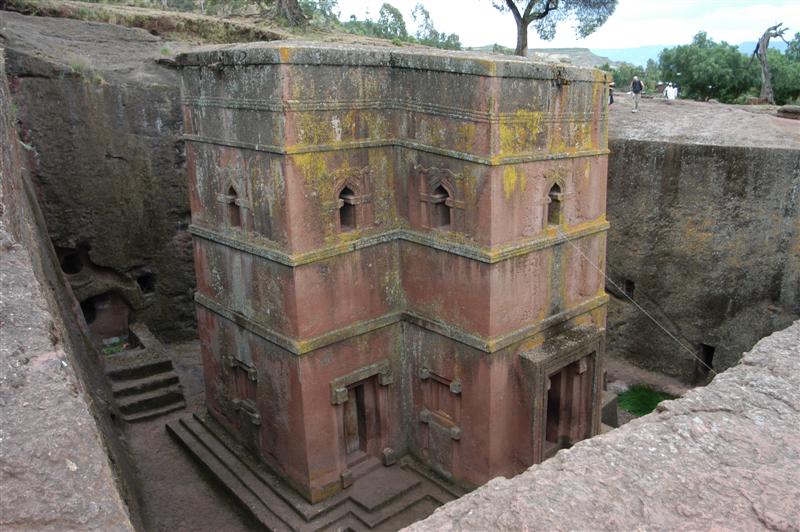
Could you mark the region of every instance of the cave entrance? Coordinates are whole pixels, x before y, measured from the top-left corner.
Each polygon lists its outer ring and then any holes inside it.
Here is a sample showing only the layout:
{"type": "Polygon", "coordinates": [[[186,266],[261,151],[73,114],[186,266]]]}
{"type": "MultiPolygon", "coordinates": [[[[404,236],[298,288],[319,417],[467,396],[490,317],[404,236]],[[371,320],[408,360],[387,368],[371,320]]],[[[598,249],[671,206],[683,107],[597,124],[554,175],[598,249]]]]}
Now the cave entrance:
{"type": "Polygon", "coordinates": [[[130,309],[122,295],[114,291],[110,291],[84,300],[80,306],[87,325],[93,337],[100,341],[127,337],[130,329],[128,324],[130,309]]]}
{"type": "Polygon", "coordinates": [[[711,345],[701,343],[699,347],[699,358],[695,360],[695,375],[694,379],[695,383],[700,383],[706,380],[713,369],[713,360],[716,348],[711,345]]]}

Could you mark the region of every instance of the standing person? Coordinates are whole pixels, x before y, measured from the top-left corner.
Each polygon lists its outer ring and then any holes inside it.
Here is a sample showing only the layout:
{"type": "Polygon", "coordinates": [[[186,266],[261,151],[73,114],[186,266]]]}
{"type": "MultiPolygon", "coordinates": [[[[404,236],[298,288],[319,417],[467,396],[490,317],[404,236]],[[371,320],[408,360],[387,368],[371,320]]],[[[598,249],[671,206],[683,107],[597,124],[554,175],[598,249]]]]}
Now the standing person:
{"type": "Polygon", "coordinates": [[[638,107],[642,92],[644,88],[643,83],[639,80],[638,76],[634,76],[630,88],[633,95],[634,105],[632,112],[637,112],[639,111],[638,107]]]}
{"type": "Polygon", "coordinates": [[[614,99],[613,92],[615,85],[616,84],[612,81],[609,85],[609,93],[608,91],[609,99],[609,106],[613,104],[614,103],[614,99]]]}
{"type": "Polygon", "coordinates": [[[666,88],[664,93],[667,99],[669,100],[673,100],[677,98],[677,88],[671,83],[670,82],[667,88],[666,88]]]}

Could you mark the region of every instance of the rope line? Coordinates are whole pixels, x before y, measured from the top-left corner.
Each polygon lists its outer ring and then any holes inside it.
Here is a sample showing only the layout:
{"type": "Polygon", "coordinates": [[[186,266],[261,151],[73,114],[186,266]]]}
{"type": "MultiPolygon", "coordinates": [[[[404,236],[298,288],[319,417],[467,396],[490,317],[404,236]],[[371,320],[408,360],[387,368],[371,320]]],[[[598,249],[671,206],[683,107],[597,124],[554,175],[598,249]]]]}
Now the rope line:
{"type": "Polygon", "coordinates": [[[582,251],[577,245],[566,237],[560,227],[556,229],[560,236],[565,237],[565,241],[574,248],[589,265],[602,274],[606,281],[613,286],[626,298],[643,314],[674,341],[692,356],[696,361],[709,370],[712,375],[716,375],[718,373],[711,367],[692,349],[684,344],[654,317],[649,313],[623,289],[619,286],[599,267],[587,256],[582,251]]]}

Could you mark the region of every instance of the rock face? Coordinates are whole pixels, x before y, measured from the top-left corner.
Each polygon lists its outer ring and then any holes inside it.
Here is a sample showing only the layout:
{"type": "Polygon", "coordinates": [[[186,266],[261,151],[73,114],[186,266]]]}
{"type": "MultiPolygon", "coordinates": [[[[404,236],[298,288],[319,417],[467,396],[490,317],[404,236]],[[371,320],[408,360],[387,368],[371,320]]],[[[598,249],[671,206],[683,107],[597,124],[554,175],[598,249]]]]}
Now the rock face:
{"type": "Polygon", "coordinates": [[[29,162],[52,239],[77,298],[91,311],[108,300],[121,301],[120,319],[141,319],[168,341],[195,335],[191,294],[193,283],[191,238],[187,231],[189,211],[185,180],[178,81],[175,71],[155,62],[182,49],[178,44],[165,42],[142,30],[70,20],[28,17],[4,11],[2,19],[12,90],[24,139],[33,149],[29,162]]]}
{"type": "Polygon", "coordinates": [[[800,390],[800,320],[788,328],[760,341],[739,365],[717,376],[709,386],[692,390],[682,399],[662,403],[654,413],[629,423],[616,430],[578,444],[513,479],[497,478],[471,493],[438,509],[432,516],[405,530],[640,530],[694,530],[698,529],[775,530],[796,530],[800,519],[800,390]]]}
{"type": "MultiPolygon", "coordinates": [[[[84,380],[80,366],[84,353],[79,352],[78,332],[70,329],[52,303],[61,277],[42,277],[48,258],[48,241],[36,216],[22,177],[22,159],[13,124],[13,113],[3,68],[3,55],[0,51],[0,221],[0,366],[0,530],[133,530],[106,454],[106,447],[91,412],[91,403],[98,409],[91,379],[84,380]]],[[[118,465],[125,461],[124,456],[116,452],[118,465]]]]}
{"type": "Polygon", "coordinates": [[[800,130],[792,122],[730,106],[684,102],[647,102],[640,115],[631,114],[623,104],[612,105],[608,193],[608,219],[611,224],[608,247],[608,272],[616,286],[606,286],[613,297],[609,307],[607,349],[644,367],[699,382],[711,375],[686,349],[682,348],[621,294],[628,291],[642,308],[717,372],[732,366],[757,340],[800,318],[800,130]]]}

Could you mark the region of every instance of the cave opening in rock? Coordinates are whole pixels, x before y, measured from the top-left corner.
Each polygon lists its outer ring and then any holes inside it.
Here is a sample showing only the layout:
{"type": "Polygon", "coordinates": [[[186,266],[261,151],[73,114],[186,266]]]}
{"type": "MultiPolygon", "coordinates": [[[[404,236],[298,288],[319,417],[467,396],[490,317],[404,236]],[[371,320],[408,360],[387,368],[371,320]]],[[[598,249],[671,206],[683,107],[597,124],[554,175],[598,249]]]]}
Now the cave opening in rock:
{"type": "Polygon", "coordinates": [[[151,273],[146,273],[139,275],[136,279],[137,284],[140,288],[141,292],[147,294],[155,292],[156,284],[156,278],[155,274],[151,273]]]}
{"type": "Polygon", "coordinates": [[[83,263],[81,254],[78,250],[64,254],[60,259],[60,264],[63,272],[71,275],[80,273],[83,268],[83,263]]]}
{"type": "Polygon", "coordinates": [[[635,287],[635,282],[629,279],[625,279],[623,282],[623,291],[626,296],[632,299],[634,297],[635,287]]]}
{"type": "Polygon", "coordinates": [[[130,308],[123,296],[115,291],[110,291],[85,299],[80,305],[86,322],[93,337],[99,340],[104,340],[110,338],[127,337],[129,333],[128,320],[130,312],[130,308]]]}
{"type": "Polygon", "coordinates": [[[698,382],[702,381],[707,378],[713,369],[713,360],[716,349],[715,346],[702,343],[701,342],[699,352],[699,359],[695,361],[695,381],[698,382]]]}

